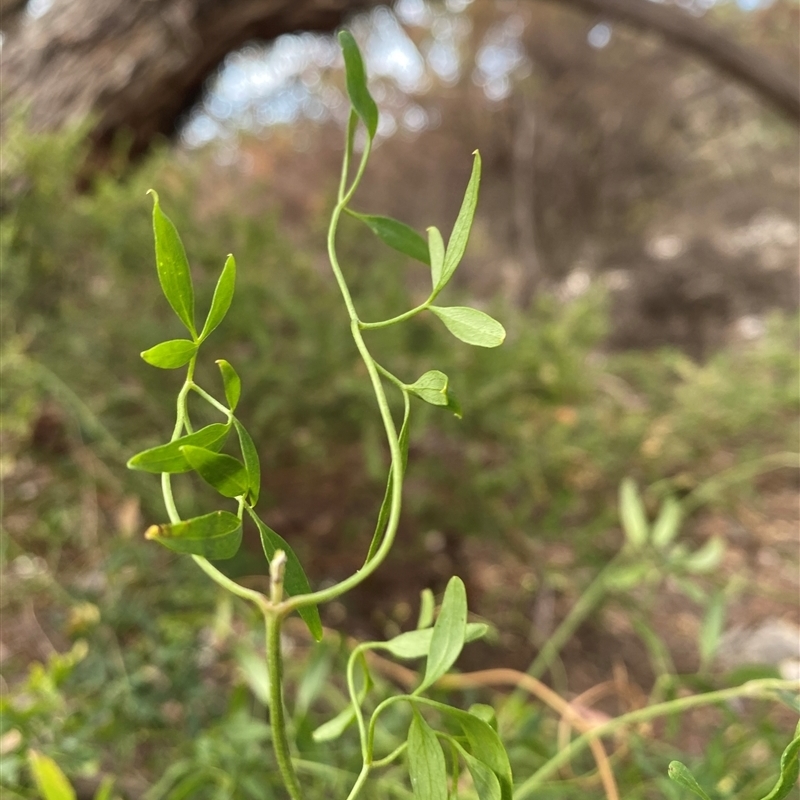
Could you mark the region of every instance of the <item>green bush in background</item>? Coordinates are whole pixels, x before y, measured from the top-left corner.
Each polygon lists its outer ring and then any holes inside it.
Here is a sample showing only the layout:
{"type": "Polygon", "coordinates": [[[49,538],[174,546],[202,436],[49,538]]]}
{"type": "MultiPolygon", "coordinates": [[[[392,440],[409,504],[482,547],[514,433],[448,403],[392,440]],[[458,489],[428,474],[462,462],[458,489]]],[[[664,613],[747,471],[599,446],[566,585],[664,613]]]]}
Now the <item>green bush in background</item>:
{"type": "MultiPolygon", "coordinates": [[[[108,770],[150,789],[144,797],[271,797],[272,766],[264,760],[264,713],[247,648],[228,608],[193,568],[139,543],[138,536],[160,513],[160,499],[147,479],[136,482],[144,519],[128,529],[124,512],[134,479],[123,468],[131,453],[168,438],[155,434],[180,379],[150,370],[135,354],[181,331],[163,312],[151,259],[150,219],[144,194],[157,172],[162,199],[188,243],[198,286],[198,304],[209,306],[221,249],[234,251],[241,268],[235,307],[210,346],[246,369],[248,388],[241,404],[269,478],[304,472],[303,495],[264,497],[283,512],[295,512],[298,526],[314,512],[313,489],[333,481],[338,493],[365,509],[364,529],[329,524],[340,536],[369,537],[385,459],[374,412],[333,282],[317,266],[322,220],[310,220],[308,242],[289,241],[278,219],[249,213],[247,203],[213,214],[197,209],[203,159],[184,162],[157,152],[133,172],[98,176],[86,187],[81,131],[69,135],[29,137],[13,131],[4,143],[0,243],[3,378],[1,388],[2,429],[4,617],[23,620],[34,608],[60,657],[19,648],[3,664],[2,736],[9,735],[0,760],[0,784],[11,797],[34,797],[22,757],[28,746],[52,753],[72,778],[108,770]],[[167,591],[158,578],[166,570],[180,576],[181,592],[167,591]],[[65,433],[45,435],[48,413],[65,433]],[[24,675],[30,657],[49,662],[24,675]],[[190,782],[204,764],[205,786],[190,782]],[[151,784],[172,765],[161,786],[151,784]],[[195,632],[214,613],[215,623],[195,632]]],[[[445,343],[421,320],[382,333],[377,347],[391,349],[403,374],[420,374],[435,364],[454,375],[453,391],[470,399],[461,422],[422,408],[411,447],[418,451],[409,483],[403,537],[410,552],[430,530],[488,537],[514,548],[519,536],[567,542],[584,563],[597,568],[608,557],[596,534],[615,526],[617,485],[626,474],[651,487],[650,502],[673,491],[723,503],[760,469],[748,464],[796,447],[798,395],[797,321],[774,317],[760,341],[719,353],[701,366],[676,351],[608,353],[602,348],[608,321],[604,294],[597,288],[568,303],[546,295],[527,314],[503,307],[509,340],[492,355],[445,343]],[[732,482],[707,482],[723,469],[732,482]]],[[[367,318],[387,316],[409,306],[399,258],[389,251],[368,269],[354,227],[342,229],[341,258],[356,267],[354,289],[367,318]]],[[[679,797],[635,738],[625,797],[653,797],[646,786],[679,797]]],[[[516,763],[546,758],[554,740],[546,719],[532,714],[517,734],[516,763]]],[[[749,743],[731,715],[731,733],[711,741],[719,758],[707,762],[702,783],[713,786],[749,743]]],[[[759,741],[779,755],[786,736],[764,716],[759,741]]],[[[307,690],[329,713],[342,700],[334,688],[307,690]]],[[[742,781],[768,786],[770,770],[751,767],[742,781]]],[[[388,778],[376,796],[404,795],[388,778]]],[[[321,657],[320,673],[341,655],[331,650],[321,657]]],[[[353,768],[356,751],[342,753],[341,769],[353,768]]],[[[297,550],[313,549],[314,541],[301,538],[297,550]]],[[[208,496],[185,498],[202,509],[208,496]]]]}

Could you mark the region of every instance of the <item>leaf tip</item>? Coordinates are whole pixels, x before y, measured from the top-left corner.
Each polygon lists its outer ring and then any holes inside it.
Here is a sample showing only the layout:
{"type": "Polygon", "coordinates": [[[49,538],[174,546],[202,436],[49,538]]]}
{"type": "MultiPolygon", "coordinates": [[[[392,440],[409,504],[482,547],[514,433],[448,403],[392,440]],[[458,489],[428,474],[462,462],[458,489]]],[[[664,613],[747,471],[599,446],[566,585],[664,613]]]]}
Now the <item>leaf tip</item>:
{"type": "Polygon", "coordinates": [[[157,538],[159,534],[160,528],[158,525],[152,525],[144,532],[144,538],[147,540],[152,540],[157,538]]]}

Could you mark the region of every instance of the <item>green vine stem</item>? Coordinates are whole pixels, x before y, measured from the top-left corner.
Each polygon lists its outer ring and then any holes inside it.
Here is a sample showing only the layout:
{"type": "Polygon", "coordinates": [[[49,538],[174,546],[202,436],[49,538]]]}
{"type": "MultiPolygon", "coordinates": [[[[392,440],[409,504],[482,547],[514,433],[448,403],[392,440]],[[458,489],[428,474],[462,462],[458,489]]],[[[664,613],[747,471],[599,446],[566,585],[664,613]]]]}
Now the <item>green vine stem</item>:
{"type": "Polygon", "coordinates": [[[378,568],[391,550],[399,523],[402,500],[404,466],[400,446],[398,433],[381,379],[381,369],[369,351],[361,332],[362,324],[359,318],[349,289],[340,266],[336,249],[336,236],[341,216],[356,190],[364,173],[371,149],[371,140],[367,140],[356,174],[349,188],[345,190],[351,162],[355,127],[355,115],[351,115],[347,136],[347,141],[337,204],[332,213],[328,231],[327,244],[330,264],[349,315],[351,332],[357,348],[367,369],[385,429],[391,456],[392,489],[388,522],[380,546],[372,558],[367,561],[361,569],[344,580],[325,589],[305,595],[297,595],[284,601],[281,605],[281,610],[287,612],[306,606],[328,602],[351,590],[362,582],[378,568]]]}
{"type": "Polygon", "coordinates": [[[302,800],[302,794],[299,783],[291,758],[283,699],[283,684],[281,644],[281,631],[283,616],[273,610],[266,613],[266,652],[269,683],[270,717],[270,726],[272,731],[273,747],[280,772],[288,792],[292,800],[302,800]]]}
{"type": "MultiPolygon", "coordinates": [[[[263,594],[242,586],[229,578],[202,556],[192,555],[193,560],[210,578],[222,588],[243,599],[252,603],[264,614],[272,607],[263,594]]],[[[193,378],[196,361],[196,355],[189,363],[184,384],[178,393],[176,421],[170,441],[176,441],[184,430],[191,433],[192,427],[188,417],[187,398],[190,390],[199,389],[193,382],[193,378]]],[[[176,506],[172,490],[170,473],[162,473],[161,478],[162,494],[169,520],[173,524],[182,521],[176,506]]],[[[202,396],[214,405],[222,408],[230,416],[230,411],[226,409],[209,395],[201,390],[202,396]]],[[[239,516],[242,512],[242,505],[240,501],[239,516]]]]}

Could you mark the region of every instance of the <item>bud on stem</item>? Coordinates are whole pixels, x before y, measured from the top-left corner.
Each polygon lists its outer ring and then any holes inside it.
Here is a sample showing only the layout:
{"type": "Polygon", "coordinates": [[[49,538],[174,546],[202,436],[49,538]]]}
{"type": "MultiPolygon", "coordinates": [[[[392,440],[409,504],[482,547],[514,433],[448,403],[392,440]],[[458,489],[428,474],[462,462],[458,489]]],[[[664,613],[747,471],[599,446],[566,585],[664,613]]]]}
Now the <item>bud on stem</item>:
{"type": "Polygon", "coordinates": [[[283,599],[283,588],[285,569],[287,561],[287,556],[283,550],[277,549],[270,563],[270,576],[271,584],[270,599],[273,604],[279,604],[283,599]]]}

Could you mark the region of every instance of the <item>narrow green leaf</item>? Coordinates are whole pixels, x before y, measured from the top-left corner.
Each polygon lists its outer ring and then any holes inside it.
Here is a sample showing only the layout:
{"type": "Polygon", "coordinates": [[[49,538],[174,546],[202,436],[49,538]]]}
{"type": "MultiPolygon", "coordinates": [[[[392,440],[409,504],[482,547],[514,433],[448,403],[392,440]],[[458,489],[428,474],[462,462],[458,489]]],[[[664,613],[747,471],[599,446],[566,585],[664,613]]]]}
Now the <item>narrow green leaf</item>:
{"type": "MultiPolygon", "coordinates": [[[[430,650],[433,633],[433,628],[424,628],[399,634],[387,642],[375,643],[373,649],[385,650],[397,658],[414,659],[427,656],[430,650]]],[[[488,633],[489,627],[484,623],[467,623],[465,634],[465,644],[484,637],[488,633]]]]}
{"type": "Polygon", "coordinates": [[[153,190],[149,190],[154,199],[153,216],[153,225],[158,276],[164,295],[179,318],[191,333],[193,338],[196,338],[196,330],[194,322],[194,296],[189,265],[181,239],[173,223],[162,211],[157,193],[153,190]]]}
{"type": "Polygon", "coordinates": [[[235,651],[236,662],[246,683],[254,695],[264,706],[268,707],[270,703],[270,681],[266,662],[262,654],[257,653],[249,642],[240,644],[235,651]]]}
{"type": "Polygon", "coordinates": [[[141,470],[153,473],[169,473],[173,474],[189,472],[193,469],[181,451],[181,446],[192,445],[216,452],[222,448],[230,431],[230,424],[214,423],[200,430],[169,443],[145,450],[133,456],[127,463],[128,468],[141,470]]]}
{"type": "Polygon", "coordinates": [[[339,738],[355,721],[356,717],[356,713],[353,705],[347,705],[341,712],[331,719],[324,723],[313,731],[312,738],[314,742],[321,743],[332,741],[339,738]]]}
{"type": "Polygon", "coordinates": [[[439,615],[434,626],[424,679],[415,692],[419,693],[431,685],[448,671],[458,657],[465,643],[467,616],[467,604],[466,589],[462,580],[455,575],[448,582],[439,615]]]}
{"type": "Polygon", "coordinates": [[[673,496],[668,496],[664,501],[652,529],[651,540],[654,547],[660,550],[666,548],[675,538],[679,532],[683,514],[681,505],[673,496]]]}
{"type": "Polygon", "coordinates": [[[209,514],[173,524],[152,525],[145,533],[145,538],[156,541],[175,552],[199,555],[209,559],[220,560],[233,557],[239,549],[242,537],[242,522],[236,515],[225,511],[216,511],[209,514]]]}
{"type": "Polygon", "coordinates": [[[445,374],[438,370],[432,370],[425,373],[413,384],[407,386],[408,390],[421,399],[435,406],[448,406],[448,378],[445,374]]]}
{"type": "Polygon", "coordinates": [[[249,434],[239,420],[234,418],[233,423],[235,427],[239,440],[247,475],[247,479],[250,503],[254,505],[258,502],[261,481],[260,462],[257,450],[253,441],[249,434]]]}
{"type": "Polygon", "coordinates": [[[620,516],[624,533],[629,544],[638,549],[642,548],[647,542],[649,535],[649,527],[643,504],[636,484],[631,478],[625,478],[621,483],[619,496],[620,516]]]}
{"type": "Polygon", "coordinates": [[[348,213],[363,222],[389,247],[422,263],[429,265],[431,261],[427,243],[421,235],[408,225],[392,218],[384,216],[362,214],[348,209],[348,213]]]}
{"type": "Polygon", "coordinates": [[[112,800],[112,793],[115,781],[112,776],[104,776],[94,795],[93,800],[112,800]]]}
{"type": "MultiPolygon", "coordinates": [[[[299,560],[291,547],[283,538],[264,523],[252,509],[248,508],[248,512],[258,528],[263,550],[269,563],[278,549],[283,550],[287,557],[284,581],[284,590],[288,596],[307,594],[311,592],[310,584],[299,560]]],[[[323,635],[323,629],[318,609],[315,605],[304,607],[298,610],[315,640],[320,641],[323,635]]]]}
{"type": "MultiPolygon", "coordinates": [[[[356,719],[355,709],[351,703],[333,718],[317,728],[312,734],[312,739],[316,742],[320,743],[334,740],[340,737],[344,732],[356,719]]],[[[364,681],[357,693],[357,699],[359,706],[363,703],[372,685],[371,677],[362,655],[362,661],[364,681]]]]}
{"type": "Polygon", "coordinates": [[[709,796],[698,783],[687,767],[682,763],[678,761],[671,761],[668,767],[668,775],[670,779],[692,792],[703,800],[712,800],[709,796]]]}
{"type": "Polygon", "coordinates": [[[313,649],[310,660],[304,664],[302,675],[295,691],[295,701],[293,715],[296,726],[306,716],[312,704],[327,684],[332,665],[332,655],[331,650],[324,641],[320,646],[313,649]]]}
{"type": "Polygon", "coordinates": [[[800,723],[795,731],[795,737],[783,752],[780,763],[780,772],[777,782],[773,788],[762,800],[784,800],[796,786],[800,772],[800,723]]]}
{"type": "Polygon", "coordinates": [[[415,708],[408,736],[407,756],[409,773],[414,797],[420,800],[447,800],[447,775],[445,757],[436,735],[415,708]]]}
{"type": "Polygon", "coordinates": [[[718,566],[724,556],[725,550],[725,545],[723,541],[720,537],[715,536],[710,539],[696,551],[686,558],[683,564],[684,568],[691,573],[697,574],[710,572],[718,566]]]}
{"type": "Polygon", "coordinates": [[[434,623],[435,599],[433,593],[429,588],[424,588],[421,593],[421,602],[419,615],[417,625],[417,629],[423,629],[428,628],[434,623]]]}
{"type": "Polygon", "coordinates": [[[434,291],[441,285],[444,266],[445,252],[445,248],[442,236],[439,230],[432,226],[427,229],[428,237],[428,247],[430,258],[431,269],[432,287],[434,291]]]}
{"type": "Polygon", "coordinates": [[[721,639],[726,615],[726,597],[724,591],[717,590],[712,596],[707,606],[698,637],[698,642],[701,664],[701,671],[708,667],[715,655],[721,639]]]}
{"type": "Polygon", "coordinates": [[[456,719],[461,726],[467,739],[472,755],[484,763],[495,773],[500,783],[502,800],[512,800],[512,791],[513,781],[511,768],[507,753],[498,735],[487,722],[477,716],[456,708],[437,702],[434,706],[442,712],[456,719]]]}
{"type": "Polygon", "coordinates": [[[479,800],[502,800],[502,792],[499,779],[495,773],[485,764],[477,758],[467,753],[464,749],[459,747],[462,756],[472,777],[474,787],[479,800]]]}
{"type": "Polygon", "coordinates": [[[469,713],[485,722],[496,732],[498,732],[498,724],[495,709],[490,705],[479,703],[474,703],[468,710],[469,713]]]}
{"type": "Polygon", "coordinates": [[[230,410],[234,411],[239,401],[241,394],[241,380],[236,372],[229,362],[223,359],[220,359],[215,362],[218,366],[220,370],[223,382],[226,399],[230,410]]]}
{"type": "MultiPolygon", "coordinates": [[[[371,560],[380,547],[390,515],[393,489],[393,472],[390,467],[385,494],[380,508],[373,537],[365,560],[365,564],[371,560]]],[[[405,412],[401,430],[398,436],[404,472],[407,464],[409,441],[409,407],[407,406],[405,412]]]]}
{"type": "Polygon", "coordinates": [[[344,30],[339,32],[338,40],[344,56],[347,92],[354,109],[366,127],[370,139],[374,138],[377,129],[379,113],[377,106],[368,89],[365,69],[362,57],[355,39],[349,31],[344,30]]]}
{"type": "Polygon", "coordinates": [[[502,325],[487,314],[479,310],[467,307],[446,307],[430,306],[429,310],[438,316],[454,336],[464,342],[472,345],[490,348],[499,346],[505,340],[506,332],[502,325]]]}
{"type": "Polygon", "coordinates": [[[176,339],[163,342],[141,353],[141,358],[150,365],[164,369],[173,369],[181,367],[188,363],[196,353],[198,348],[197,344],[189,340],[183,339],[176,339]]]}
{"type": "Polygon", "coordinates": [[[248,478],[246,468],[239,460],[227,455],[215,453],[204,448],[185,444],[181,449],[182,453],[195,471],[210,485],[225,497],[233,498],[245,494],[248,489],[248,478]]]}
{"type": "Polygon", "coordinates": [[[77,800],[75,791],[66,777],[54,760],[47,756],[34,750],[29,750],[27,755],[29,767],[32,774],[38,790],[42,796],[43,800],[77,800]]]}
{"type": "Polygon", "coordinates": [[[466,250],[477,204],[481,170],[481,160],[479,152],[475,150],[472,172],[458,216],[449,239],[440,278],[434,288],[437,292],[447,284],[461,261],[466,250]]]}
{"type": "Polygon", "coordinates": [[[610,571],[604,578],[604,584],[607,591],[624,592],[632,589],[644,581],[653,568],[651,564],[647,562],[636,562],[628,564],[620,564],[610,571]]]}
{"type": "Polygon", "coordinates": [[[217,283],[209,312],[200,336],[201,341],[208,337],[213,330],[222,322],[230,307],[234,292],[236,276],[236,264],[233,255],[228,255],[224,266],[217,283]]]}

